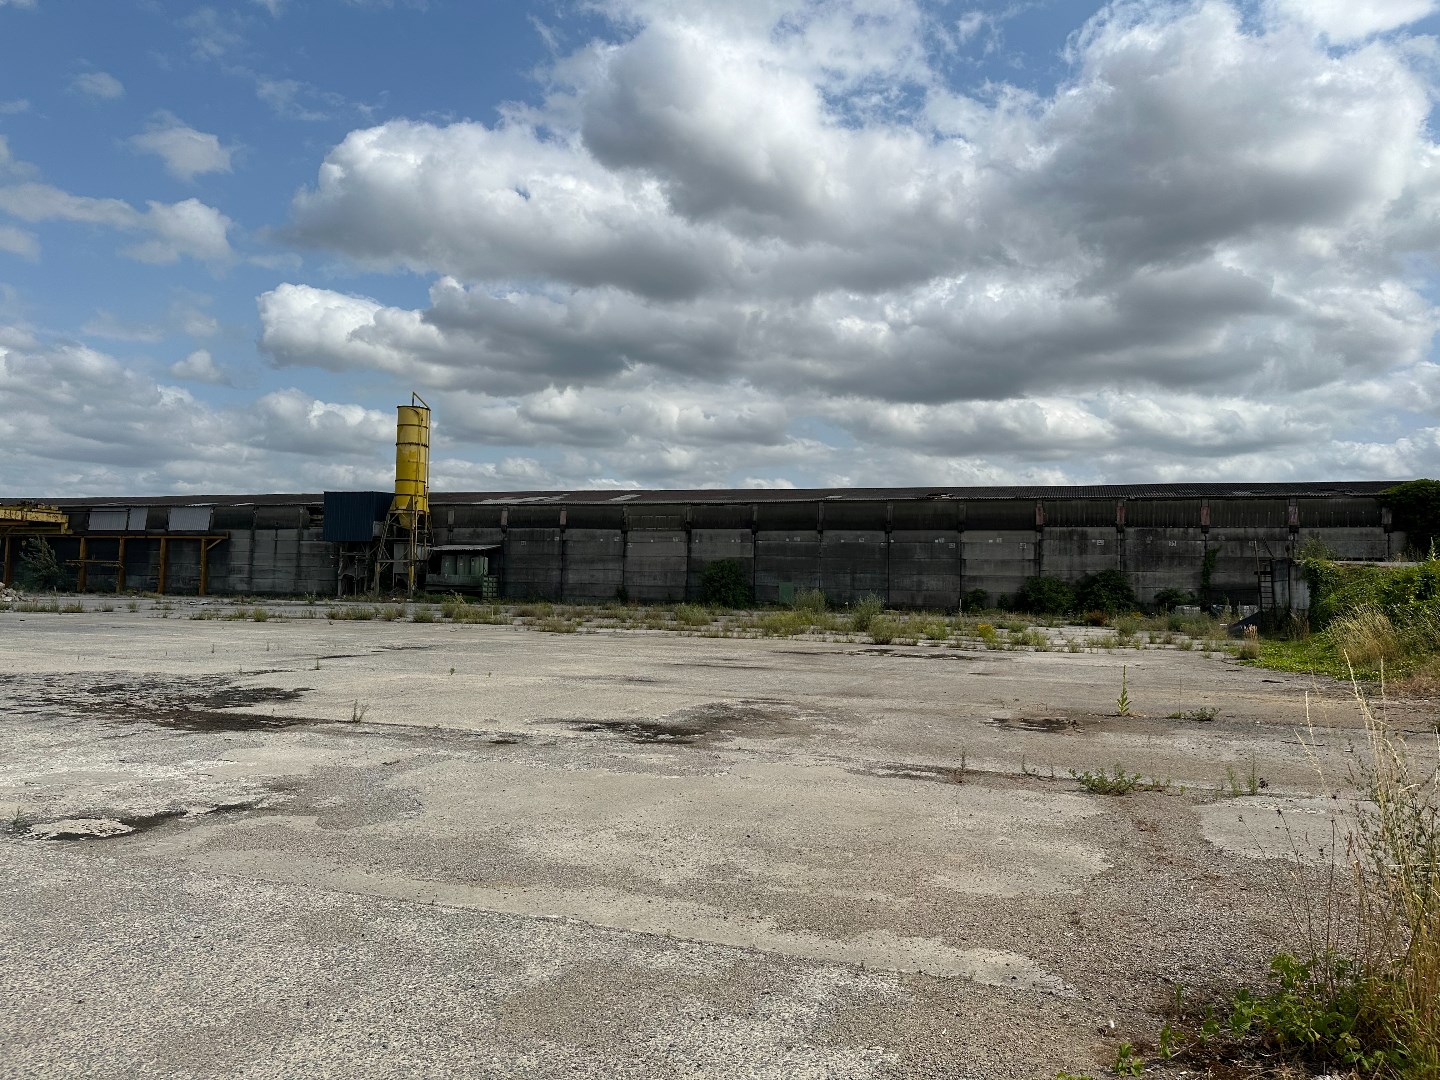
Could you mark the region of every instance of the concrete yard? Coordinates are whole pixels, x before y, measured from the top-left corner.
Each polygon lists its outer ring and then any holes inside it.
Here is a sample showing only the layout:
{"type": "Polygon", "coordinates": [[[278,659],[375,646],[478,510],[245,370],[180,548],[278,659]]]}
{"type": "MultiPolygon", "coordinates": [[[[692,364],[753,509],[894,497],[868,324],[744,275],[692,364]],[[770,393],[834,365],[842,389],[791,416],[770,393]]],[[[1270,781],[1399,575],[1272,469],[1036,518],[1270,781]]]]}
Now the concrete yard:
{"type": "Polygon", "coordinates": [[[1257,984],[1270,951],[1292,938],[1290,904],[1305,873],[1289,855],[1329,844],[1337,791],[1365,739],[1346,688],[1243,667],[1223,654],[1158,650],[1038,653],[813,641],[718,639],[653,632],[549,634],[502,626],[323,620],[196,621],[145,600],[138,612],[0,613],[0,963],[8,1001],[0,1016],[0,1077],[1053,1077],[1057,1070],[1100,1073],[1122,1039],[1153,1035],[1172,981],[1195,987],[1257,984]],[[1172,785],[1119,798],[1087,794],[1068,773],[1119,764],[1172,785]],[[103,839],[35,839],[31,825],[90,817],[119,821],[135,831],[103,839]],[[1259,794],[1218,798],[1228,769],[1259,794]],[[1134,716],[1115,716],[1123,664],[1134,716]],[[1219,709],[1214,721],[1163,718],[1203,707],[1219,709]]]}

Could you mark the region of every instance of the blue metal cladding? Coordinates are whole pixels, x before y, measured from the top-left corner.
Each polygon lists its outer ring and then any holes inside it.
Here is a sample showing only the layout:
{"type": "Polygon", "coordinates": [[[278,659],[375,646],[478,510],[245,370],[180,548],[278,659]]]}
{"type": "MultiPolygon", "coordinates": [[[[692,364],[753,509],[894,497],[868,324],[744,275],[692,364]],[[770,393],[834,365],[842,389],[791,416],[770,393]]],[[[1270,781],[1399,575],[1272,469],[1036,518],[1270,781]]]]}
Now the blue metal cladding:
{"type": "Polygon", "coordinates": [[[384,520],[394,497],[392,492],[367,491],[341,492],[326,491],[324,495],[323,541],[340,543],[367,542],[374,538],[376,522],[384,520]]]}

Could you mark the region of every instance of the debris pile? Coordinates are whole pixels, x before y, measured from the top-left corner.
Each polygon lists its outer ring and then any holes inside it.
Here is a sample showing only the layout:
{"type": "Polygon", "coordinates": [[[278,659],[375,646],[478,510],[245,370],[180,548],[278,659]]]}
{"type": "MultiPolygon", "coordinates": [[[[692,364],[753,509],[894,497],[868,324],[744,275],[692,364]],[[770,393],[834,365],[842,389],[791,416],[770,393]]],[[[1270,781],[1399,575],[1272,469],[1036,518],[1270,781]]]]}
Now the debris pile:
{"type": "Polygon", "coordinates": [[[19,591],[7,586],[0,585],[0,602],[12,603],[24,600],[24,596],[19,591]]]}

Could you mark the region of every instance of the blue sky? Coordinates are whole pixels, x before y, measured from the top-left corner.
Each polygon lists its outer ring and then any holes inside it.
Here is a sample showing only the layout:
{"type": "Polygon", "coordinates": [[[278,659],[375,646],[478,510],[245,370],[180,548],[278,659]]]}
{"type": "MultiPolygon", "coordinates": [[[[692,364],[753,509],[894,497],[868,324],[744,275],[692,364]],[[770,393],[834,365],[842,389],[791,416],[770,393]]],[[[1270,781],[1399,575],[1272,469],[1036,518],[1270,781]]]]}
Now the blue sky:
{"type": "Polygon", "coordinates": [[[1440,23],[1431,0],[934,4],[913,0],[302,3],[296,0],[207,5],[0,0],[0,494],[23,495],[304,490],[385,484],[393,406],[418,389],[436,407],[436,485],[454,489],[1394,478],[1440,472],[1440,386],[1433,354],[1440,159],[1432,129],[1440,23]]]}

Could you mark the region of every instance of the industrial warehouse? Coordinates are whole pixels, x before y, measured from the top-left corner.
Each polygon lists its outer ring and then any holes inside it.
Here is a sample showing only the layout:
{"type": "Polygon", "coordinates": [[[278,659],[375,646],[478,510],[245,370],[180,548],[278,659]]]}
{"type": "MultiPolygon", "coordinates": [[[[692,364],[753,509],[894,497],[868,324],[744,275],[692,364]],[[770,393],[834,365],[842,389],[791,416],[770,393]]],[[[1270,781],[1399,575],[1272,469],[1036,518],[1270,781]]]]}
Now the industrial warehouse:
{"type": "Polygon", "coordinates": [[[395,491],[10,501],[4,505],[4,577],[10,584],[24,540],[42,535],[75,573],[78,589],[291,596],[430,591],[520,600],[675,602],[698,598],[705,567],[722,560],[740,560],[758,604],[788,603],[798,591],[819,589],[833,605],[875,594],[895,608],[954,609],[979,592],[999,604],[1037,574],[1073,581],[1107,569],[1121,569],[1143,604],[1167,588],[1240,604],[1261,604],[1305,542],[1318,542],[1340,559],[1374,561],[1399,557],[1407,544],[1379,497],[1393,482],[783,490],[430,492],[429,484],[430,409],[417,397],[398,409],[395,491]]]}

